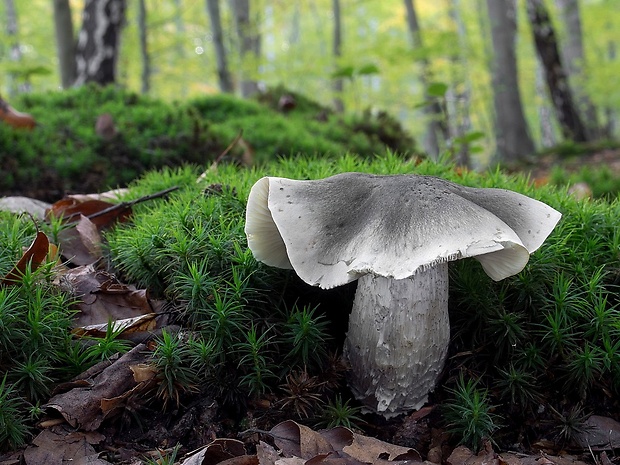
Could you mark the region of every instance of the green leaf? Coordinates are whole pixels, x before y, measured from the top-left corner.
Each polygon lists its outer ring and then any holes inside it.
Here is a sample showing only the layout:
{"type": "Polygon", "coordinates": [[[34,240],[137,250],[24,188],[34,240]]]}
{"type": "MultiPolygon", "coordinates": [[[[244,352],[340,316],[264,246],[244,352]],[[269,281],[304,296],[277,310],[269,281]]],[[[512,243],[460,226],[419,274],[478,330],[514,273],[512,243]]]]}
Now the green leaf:
{"type": "Polygon", "coordinates": [[[357,71],[357,74],[361,76],[364,75],[370,75],[379,74],[380,70],[379,69],[375,64],[370,63],[360,67],[357,71]]]}
{"type": "Polygon", "coordinates": [[[443,97],[447,91],[448,87],[448,85],[442,82],[440,82],[430,83],[427,89],[427,94],[431,97],[443,97]]]}
{"type": "Polygon", "coordinates": [[[353,66],[346,66],[338,69],[331,74],[331,78],[334,79],[343,78],[347,78],[352,79],[354,75],[355,71],[353,66]]]}

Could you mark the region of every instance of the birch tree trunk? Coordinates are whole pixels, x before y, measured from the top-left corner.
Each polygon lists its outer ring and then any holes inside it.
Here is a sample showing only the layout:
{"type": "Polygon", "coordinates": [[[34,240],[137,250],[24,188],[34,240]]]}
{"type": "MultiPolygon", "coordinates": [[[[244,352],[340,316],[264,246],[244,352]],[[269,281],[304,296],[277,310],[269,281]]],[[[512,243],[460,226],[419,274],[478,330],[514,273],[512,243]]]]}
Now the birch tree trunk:
{"type": "Polygon", "coordinates": [[[240,89],[242,97],[247,97],[255,94],[258,90],[258,82],[251,76],[257,72],[257,66],[260,55],[260,36],[256,22],[252,18],[250,12],[250,0],[231,0],[231,8],[233,12],[238,41],[240,60],[240,89]]]}
{"type": "Polygon", "coordinates": [[[535,150],[534,144],[529,133],[523,110],[518,82],[518,74],[515,50],[515,41],[517,28],[516,17],[516,0],[487,0],[487,7],[491,28],[491,41],[493,46],[492,75],[492,82],[494,97],[497,160],[510,164],[517,162],[523,157],[532,154],[535,150]]]}
{"type": "MultiPolygon", "coordinates": [[[[444,124],[445,116],[440,104],[436,99],[432,99],[432,101],[426,93],[426,98],[432,102],[424,107],[427,118],[427,128],[423,143],[424,149],[434,160],[438,158],[440,151],[440,139],[447,140],[449,136],[446,125],[444,124]]],[[[423,46],[419,24],[413,0],[404,0],[407,13],[407,22],[414,48],[423,46]]],[[[422,70],[419,78],[424,89],[427,89],[429,84],[428,77],[430,73],[430,62],[424,57],[421,61],[422,70]]]]}
{"type": "Polygon", "coordinates": [[[579,142],[584,142],[588,140],[585,128],[574,102],[566,73],[559,54],[555,32],[547,10],[542,0],[527,0],[526,3],[528,16],[532,27],[532,31],[537,52],[545,71],[545,78],[558,121],[564,137],[579,142]]]}
{"type": "Polygon", "coordinates": [[[562,51],[562,57],[566,66],[569,80],[571,87],[574,91],[579,111],[584,117],[587,132],[590,139],[598,138],[601,132],[598,123],[597,112],[595,107],[584,88],[582,84],[586,81],[585,59],[581,18],[578,0],[555,0],[564,22],[566,30],[564,36],[562,51]]]}
{"type": "Polygon", "coordinates": [[[72,86],[76,79],[76,43],[74,35],[74,30],[69,0],[53,0],[54,23],[57,51],[62,88],[66,89],[72,86]]]}
{"type": "Polygon", "coordinates": [[[226,50],[224,45],[219,4],[219,0],[206,0],[207,10],[211,25],[214,46],[215,50],[217,66],[217,71],[220,88],[222,92],[230,93],[234,92],[234,87],[227,60],[226,50]]]}
{"type": "MultiPolygon", "coordinates": [[[[334,61],[338,61],[342,54],[342,30],[341,7],[340,0],[332,0],[333,20],[334,20],[333,27],[334,25],[333,36],[333,45],[332,52],[333,50],[334,61]]],[[[334,97],[333,101],[335,110],[341,113],[344,111],[344,105],[342,100],[343,84],[343,78],[336,78],[333,83],[334,97]]]]}
{"type": "Polygon", "coordinates": [[[139,39],[142,62],[141,83],[141,92],[146,95],[150,90],[151,69],[150,58],[148,51],[147,28],[147,12],[145,0],[138,0],[138,19],[139,39]]]}
{"type": "Polygon", "coordinates": [[[78,36],[76,51],[76,64],[77,74],[75,84],[82,85],[89,82],[93,82],[103,85],[111,84],[116,82],[117,63],[120,47],[121,31],[125,20],[126,0],[86,0],[83,13],[83,24],[78,36]]]}

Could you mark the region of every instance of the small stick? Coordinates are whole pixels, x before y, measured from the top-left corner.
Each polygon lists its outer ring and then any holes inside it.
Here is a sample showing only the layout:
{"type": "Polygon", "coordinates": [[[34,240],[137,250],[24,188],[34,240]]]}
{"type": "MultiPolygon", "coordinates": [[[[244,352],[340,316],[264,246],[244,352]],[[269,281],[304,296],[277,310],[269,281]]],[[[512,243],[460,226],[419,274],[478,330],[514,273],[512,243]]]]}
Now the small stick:
{"type": "MultiPolygon", "coordinates": [[[[124,202],[114,205],[92,214],[85,216],[90,219],[95,218],[116,210],[125,210],[131,207],[136,204],[146,201],[165,196],[171,192],[178,190],[179,188],[178,186],[174,186],[167,189],[132,200],[133,201],[124,202]]],[[[68,224],[74,224],[78,222],[69,222],[72,218],[77,217],[83,215],[77,212],[67,216],[68,224]]]]}

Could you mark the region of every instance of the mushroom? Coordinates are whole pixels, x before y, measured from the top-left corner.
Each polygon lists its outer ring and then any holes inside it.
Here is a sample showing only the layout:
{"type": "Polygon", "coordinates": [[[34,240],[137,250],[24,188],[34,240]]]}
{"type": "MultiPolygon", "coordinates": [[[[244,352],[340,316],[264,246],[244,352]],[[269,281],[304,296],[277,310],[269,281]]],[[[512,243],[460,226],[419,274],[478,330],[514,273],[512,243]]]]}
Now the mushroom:
{"type": "Polygon", "coordinates": [[[265,177],[255,182],[248,199],[245,230],[250,248],[256,259],[272,266],[292,269],[308,284],[327,289],[358,280],[344,351],[351,367],[348,383],[353,393],[368,409],[388,417],[420,408],[426,402],[440,375],[446,358],[450,336],[448,309],[448,261],[474,256],[489,276],[497,281],[518,273],[525,267],[531,253],[540,247],[562,215],[544,203],[505,189],[464,187],[436,177],[415,175],[382,176],[358,173],[344,173],[320,180],[294,180],[277,177],[265,177]]]}

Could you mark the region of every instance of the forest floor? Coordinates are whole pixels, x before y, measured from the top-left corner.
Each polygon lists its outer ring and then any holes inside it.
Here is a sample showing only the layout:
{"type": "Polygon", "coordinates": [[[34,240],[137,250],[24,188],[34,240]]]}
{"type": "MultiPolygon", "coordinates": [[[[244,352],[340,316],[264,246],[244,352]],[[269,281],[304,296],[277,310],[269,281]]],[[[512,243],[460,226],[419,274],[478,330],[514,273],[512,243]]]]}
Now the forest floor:
{"type": "MultiPolygon", "coordinates": [[[[580,440],[570,446],[554,439],[550,428],[548,437],[539,437],[516,444],[509,450],[487,442],[476,452],[452,442],[438,414],[438,405],[431,405],[411,414],[387,420],[377,416],[363,416],[356,433],[352,434],[337,430],[327,433],[289,421],[275,427],[274,419],[282,420],[278,407],[280,399],[270,395],[249,403],[244,415],[219,409],[212,398],[200,398],[165,413],[150,410],[139,404],[131,405],[134,400],[130,392],[124,399],[112,398],[123,405],[122,411],[93,431],[85,431],[72,427],[61,418],[46,418],[40,433],[27,448],[10,455],[0,456],[0,465],[42,465],[71,462],[78,464],[115,464],[166,463],[222,465],[315,465],[371,465],[429,463],[453,465],[571,465],[588,464],[605,465],[620,464],[620,456],[612,451],[620,449],[620,423],[604,417],[596,417],[581,432],[580,440]],[[184,444],[175,460],[165,461],[165,457],[172,458],[177,444],[184,444]]],[[[566,158],[555,155],[545,155],[538,159],[535,166],[526,167],[534,182],[546,183],[553,168],[559,164],[569,172],[578,171],[585,166],[599,167],[605,165],[620,178],[620,149],[607,149],[594,153],[566,158]]],[[[111,399],[104,397],[92,401],[102,403],[111,399]]],[[[500,416],[511,415],[505,412],[496,412],[500,416]]],[[[107,366],[100,366],[101,374],[107,366]]]]}

